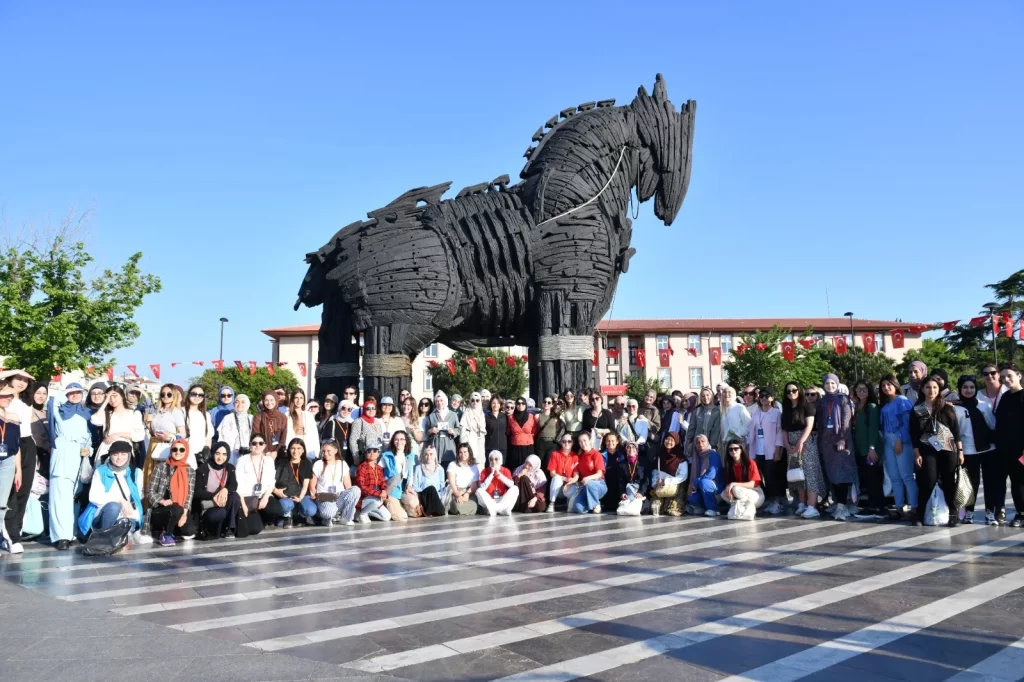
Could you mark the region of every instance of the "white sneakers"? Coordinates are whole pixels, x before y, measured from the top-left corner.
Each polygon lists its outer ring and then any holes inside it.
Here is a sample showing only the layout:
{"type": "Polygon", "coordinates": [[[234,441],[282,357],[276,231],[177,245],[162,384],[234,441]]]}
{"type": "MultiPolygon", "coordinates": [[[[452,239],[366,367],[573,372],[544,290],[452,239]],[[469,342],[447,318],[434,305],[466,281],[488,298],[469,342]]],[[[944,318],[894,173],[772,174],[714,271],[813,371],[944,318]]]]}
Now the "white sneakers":
{"type": "Polygon", "coordinates": [[[367,524],[370,523],[370,518],[368,513],[360,513],[358,517],[359,519],[359,523],[363,524],[367,524]]]}
{"type": "Polygon", "coordinates": [[[555,509],[555,504],[554,502],[550,502],[547,507],[545,511],[547,513],[554,513],[555,509]]]}
{"type": "Polygon", "coordinates": [[[850,517],[850,513],[847,508],[845,504],[837,504],[833,515],[834,520],[841,521],[847,521],[850,517]]]}
{"type": "Polygon", "coordinates": [[[133,544],[144,545],[152,544],[154,541],[152,537],[148,535],[144,535],[141,531],[135,531],[132,536],[133,544]]]}
{"type": "Polygon", "coordinates": [[[801,502],[798,506],[795,511],[795,515],[800,516],[807,510],[807,506],[805,503],[801,502]]]}
{"type": "Polygon", "coordinates": [[[713,509],[709,509],[705,511],[705,516],[710,517],[717,517],[719,516],[719,512],[717,510],[713,509]]]}
{"type": "Polygon", "coordinates": [[[771,515],[778,515],[783,513],[784,511],[783,507],[777,502],[773,502],[765,507],[764,512],[771,515]]]}
{"type": "Polygon", "coordinates": [[[990,511],[986,511],[985,516],[985,521],[987,525],[994,526],[998,526],[999,524],[995,517],[994,512],[990,511]]]}
{"type": "Polygon", "coordinates": [[[803,513],[799,514],[800,517],[806,519],[812,519],[820,517],[820,513],[816,508],[812,506],[808,506],[803,513]]]}
{"type": "Polygon", "coordinates": [[[24,553],[24,549],[21,543],[16,543],[12,542],[1,519],[0,521],[0,550],[13,554],[20,554],[24,553]]]}

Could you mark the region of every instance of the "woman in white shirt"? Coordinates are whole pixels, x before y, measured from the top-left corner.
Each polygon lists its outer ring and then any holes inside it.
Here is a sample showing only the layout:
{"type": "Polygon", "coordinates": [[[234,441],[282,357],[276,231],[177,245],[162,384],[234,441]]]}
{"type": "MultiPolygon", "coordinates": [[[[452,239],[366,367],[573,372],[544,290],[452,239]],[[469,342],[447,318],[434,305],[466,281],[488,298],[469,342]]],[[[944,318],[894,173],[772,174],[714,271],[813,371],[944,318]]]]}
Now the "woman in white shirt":
{"type": "MultiPolygon", "coordinates": [[[[978,390],[978,382],[974,376],[964,375],[958,379],[959,403],[953,406],[958,422],[964,457],[964,468],[976,493],[965,506],[965,514],[964,523],[974,523],[974,510],[977,492],[982,480],[982,469],[1001,471],[994,441],[996,420],[991,404],[981,399],[978,390]]],[[[996,519],[993,513],[992,520],[996,519]]]]}
{"type": "Polygon", "coordinates": [[[161,386],[156,409],[149,424],[149,429],[151,436],[147,457],[143,467],[143,489],[147,490],[151,474],[157,464],[167,459],[169,455],[169,444],[178,436],[184,437],[185,431],[184,411],[181,406],[180,395],[175,385],[169,383],[161,386]]]}
{"type": "Polygon", "coordinates": [[[458,446],[456,457],[447,467],[448,485],[451,491],[451,497],[449,513],[453,515],[464,515],[471,516],[477,514],[478,506],[475,495],[480,481],[480,469],[473,461],[470,449],[464,442],[458,446]]]}
{"type": "Polygon", "coordinates": [[[285,442],[289,444],[293,438],[301,438],[306,446],[307,457],[315,460],[320,449],[319,434],[319,427],[313,414],[306,409],[306,394],[300,389],[296,389],[291,395],[288,407],[285,442]]]}
{"type": "Polygon", "coordinates": [[[96,464],[101,463],[106,456],[112,443],[118,439],[132,443],[133,452],[129,462],[130,469],[134,470],[140,465],[139,458],[144,449],[145,431],[142,415],[139,411],[128,408],[123,390],[117,386],[112,386],[108,390],[104,401],[89,421],[94,425],[101,428],[103,437],[96,454],[96,464]]]}
{"type": "Polygon", "coordinates": [[[384,396],[381,400],[378,409],[378,414],[376,418],[383,428],[381,435],[381,442],[384,444],[390,443],[392,436],[399,431],[405,431],[405,424],[396,407],[391,396],[384,396]]]}
{"type": "Polygon", "coordinates": [[[211,418],[207,411],[205,391],[201,385],[196,384],[190,387],[187,394],[188,405],[185,411],[184,419],[185,435],[189,442],[188,465],[193,469],[197,468],[198,458],[207,461],[211,450],[214,431],[211,418]]]}
{"type": "Polygon", "coordinates": [[[283,514],[279,504],[273,496],[276,479],[275,458],[266,453],[266,439],[256,432],[250,439],[250,453],[239,457],[237,461],[236,472],[237,492],[240,498],[240,506],[236,529],[236,537],[240,539],[260,533],[264,527],[260,512],[272,505],[276,505],[278,518],[283,514]]]}
{"type": "Polygon", "coordinates": [[[736,391],[731,386],[725,385],[720,392],[721,438],[717,449],[724,451],[724,445],[734,438],[745,442],[749,434],[752,420],[746,406],[736,403],[736,391]]]}
{"type": "Polygon", "coordinates": [[[341,457],[338,441],[329,439],[321,447],[321,458],[313,464],[313,476],[310,484],[322,523],[329,528],[333,526],[336,518],[346,525],[353,525],[356,509],[361,496],[361,490],[352,484],[349,467],[341,457]]]}
{"type": "Polygon", "coordinates": [[[223,417],[219,426],[219,438],[230,446],[229,463],[234,467],[240,454],[247,454],[249,450],[248,443],[251,437],[253,416],[249,414],[250,400],[246,395],[240,394],[235,397],[233,411],[223,417]]]}

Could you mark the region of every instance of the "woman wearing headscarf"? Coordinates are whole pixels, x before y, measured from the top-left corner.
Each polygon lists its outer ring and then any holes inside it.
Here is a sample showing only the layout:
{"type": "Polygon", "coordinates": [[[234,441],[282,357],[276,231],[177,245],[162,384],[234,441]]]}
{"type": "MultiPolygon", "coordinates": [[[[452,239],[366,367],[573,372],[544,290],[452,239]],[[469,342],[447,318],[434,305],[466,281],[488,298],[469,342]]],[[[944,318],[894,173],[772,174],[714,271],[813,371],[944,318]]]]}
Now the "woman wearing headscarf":
{"type": "Polygon", "coordinates": [[[469,398],[469,403],[462,416],[460,423],[460,442],[468,443],[472,446],[474,454],[486,452],[487,422],[483,408],[482,397],[479,392],[473,392],[469,398]]]}
{"type": "Polygon", "coordinates": [[[490,516],[503,515],[509,516],[519,497],[519,490],[512,478],[511,471],[502,465],[502,454],[497,451],[492,451],[487,455],[488,465],[480,473],[480,483],[477,489],[476,495],[478,503],[485,509],[490,516]]]}
{"type": "Polygon", "coordinates": [[[286,415],[286,430],[285,435],[286,441],[290,443],[295,438],[302,439],[309,460],[317,459],[320,448],[318,426],[315,416],[307,409],[305,392],[301,389],[295,389],[291,394],[286,415]]]}
{"type": "MultiPolygon", "coordinates": [[[[439,391],[435,394],[434,401],[435,409],[426,416],[424,428],[424,442],[434,446],[441,460],[442,466],[446,466],[455,459],[457,446],[461,432],[461,428],[458,415],[448,407],[448,400],[446,395],[443,391],[439,391]]],[[[483,463],[483,453],[473,449],[474,456],[478,458],[478,463],[483,463]]]]}
{"type": "Polygon", "coordinates": [[[486,430],[484,450],[488,452],[495,449],[507,455],[508,445],[508,416],[502,408],[504,402],[499,394],[493,394],[490,399],[490,408],[485,415],[485,426],[486,430]]]}
{"type": "Polygon", "coordinates": [[[263,393],[257,414],[253,417],[252,430],[253,435],[260,435],[265,443],[265,454],[275,458],[280,450],[284,448],[287,425],[287,416],[278,410],[277,397],[273,390],[268,390],[263,393]]]}
{"type": "Polygon", "coordinates": [[[236,521],[240,505],[234,467],[230,462],[232,447],[227,443],[222,441],[214,444],[210,460],[200,465],[196,471],[192,509],[192,519],[197,522],[199,539],[204,540],[214,540],[235,535],[236,521]]]}
{"type": "Polygon", "coordinates": [[[333,527],[336,520],[347,525],[353,525],[356,511],[361,495],[360,489],[352,484],[350,467],[340,456],[339,442],[333,439],[324,440],[321,449],[321,458],[313,464],[313,476],[311,482],[312,495],[317,505],[318,513],[322,524],[329,528],[333,527]]]}
{"type": "Polygon", "coordinates": [[[879,421],[879,411],[873,389],[866,380],[861,379],[855,382],[851,395],[854,411],[852,433],[857,464],[860,489],[858,518],[874,518],[884,512],[885,500],[883,490],[884,480],[883,467],[881,463],[881,452],[879,421]]]}
{"type": "MultiPolygon", "coordinates": [[[[108,383],[101,381],[94,381],[89,387],[87,395],[85,399],[84,404],[89,413],[90,417],[100,410],[106,399],[106,395],[109,388],[108,383]]],[[[94,456],[102,441],[102,428],[90,421],[89,426],[91,437],[91,454],[94,456]]]]}
{"type": "Polygon", "coordinates": [[[75,495],[78,490],[84,462],[88,462],[92,452],[92,436],[89,426],[91,411],[83,404],[84,390],[80,383],[70,383],[65,390],[66,400],[58,406],[51,402],[50,413],[50,432],[52,445],[49,486],[49,524],[51,540],[59,550],[69,550],[75,533],[75,495]]]}
{"type": "Polygon", "coordinates": [[[538,432],[539,426],[536,417],[527,410],[527,400],[520,397],[515,402],[515,409],[508,421],[508,435],[509,439],[508,464],[513,467],[517,467],[524,463],[527,456],[534,453],[535,437],[538,432]]]}
{"type": "Polygon", "coordinates": [[[736,439],[746,440],[749,434],[751,426],[751,418],[750,413],[745,405],[736,403],[736,391],[730,385],[724,385],[720,395],[720,439],[718,446],[720,450],[729,440],[736,439]]]}
{"type": "Polygon", "coordinates": [[[647,498],[650,480],[647,468],[639,453],[639,444],[632,441],[626,441],[624,448],[624,456],[618,459],[612,466],[617,467],[617,473],[613,478],[615,489],[610,494],[615,496],[618,501],[616,511],[617,515],[630,516],[639,516],[649,505],[647,498]]]}
{"type": "Polygon", "coordinates": [[[188,460],[190,445],[186,439],[180,439],[171,445],[169,459],[157,466],[153,473],[147,495],[149,506],[142,534],[154,537],[161,546],[174,546],[179,539],[193,539],[198,526],[195,517],[191,512],[196,480],[196,470],[188,465],[188,460]]]}
{"type": "Polygon", "coordinates": [[[438,463],[436,449],[428,445],[423,450],[420,456],[420,463],[415,468],[409,484],[409,490],[415,492],[418,500],[419,510],[409,511],[409,516],[430,516],[435,517],[444,516],[450,502],[451,494],[446,482],[445,472],[438,463]]]}
{"type": "Polygon", "coordinates": [[[685,499],[687,492],[688,464],[680,444],[679,435],[673,432],[667,432],[656,457],[656,468],[652,473],[652,482],[650,490],[650,506],[652,515],[658,516],[662,511],[671,516],[682,516],[685,510],[685,499]]]}
{"type": "MultiPolygon", "coordinates": [[[[705,516],[714,517],[719,516],[718,505],[718,499],[724,487],[723,480],[723,468],[722,461],[718,453],[712,447],[706,436],[698,436],[695,442],[696,451],[688,489],[689,494],[687,512],[691,514],[697,514],[699,509],[704,509],[705,516]]],[[[745,411],[745,407],[738,406],[745,411]]]]}
{"type": "Polygon", "coordinates": [[[833,516],[835,520],[846,521],[851,515],[846,506],[850,496],[850,486],[857,481],[857,472],[856,459],[853,452],[852,431],[853,408],[849,397],[839,392],[840,383],[837,375],[829,373],[823,379],[824,397],[818,401],[815,420],[818,431],[818,441],[819,451],[828,479],[831,484],[836,508],[833,516]]]}
{"type": "Polygon", "coordinates": [[[364,403],[360,411],[359,417],[353,421],[349,436],[349,449],[353,459],[354,465],[357,469],[364,459],[363,454],[369,442],[379,443],[382,439],[384,428],[382,423],[377,418],[377,404],[375,399],[369,398],[364,403]]]}
{"type": "Polygon", "coordinates": [[[940,388],[941,395],[946,402],[952,404],[956,402],[959,397],[956,391],[950,388],[948,373],[944,368],[937,368],[929,375],[937,378],[940,388]]]}
{"type": "Polygon", "coordinates": [[[248,453],[248,445],[252,432],[252,425],[253,417],[249,414],[250,400],[246,394],[240,394],[235,397],[232,412],[222,417],[218,431],[221,441],[229,447],[229,461],[233,468],[239,455],[248,453]]]}
{"type": "Polygon", "coordinates": [[[216,438],[221,441],[225,440],[223,436],[219,431],[221,422],[224,418],[232,413],[234,409],[234,402],[236,398],[234,390],[231,386],[221,386],[218,392],[218,403],[210,412],[210,416],[216,438]]]}
{"type": "Polygon", "coordinates": [[[29,395],[31,399],[31,409],[32,415],[29,428],[37,453],[38,470],[45,476],[49,474],[51,444],[49,430],[49,418],[48,407],[49,391],[47,382],[34,382],[29,389],[29,395]]]}
{"type": "Polygon", "coordinates": [[[989,470],[992,465],[992,459],[996,451],[993,441],[993,431],[996,425],[995,416],[989,404],[979,400],[978,381],[973,375],[961,375],[958,381],[959,402],[953,407],[957,415],[964,455],[964,467],[975,493],[965,506],[964,523],[973,523],[976,498],[982,478],[982,469],[989,470]]]}
{"type": "Polygon", "coordinates": [[[518,498],[512,510],[518,512],[541,512],[545,511],[546,489],[547,479],[543,471],[540,458],[536,455],[529,455],[523,465],[514,470],[512,477],[519,491],[518,498]]]}
{"type": "MultiPolygon", "coordinates": [[[[89,503],[78,520],[78,529],[84,537],[94,530],[101,530],[111,527],[120,518],[131,519],[134,523],[133,530],[138,531],[142,521],[142,505],[139,492],[134,479],[129,473],[129,463],[132,453],[132,447],[129,442],[121,440],[112,444],[108,451],[109,456],[106,461],[97,467],[91,481],[88,495],[89,503]]],[[[143,544],[151,542],[144,528],[142,534],[135,534],[135,540],[143,544]]]]}
{"type": "Polygon", "coordinates": [[[713,443],[718,443],[721,435],[721,416],[719,406],[714,404],[714,394],[711,388],[706,386],[702,388],[699,395],[698,404],[690,417],[685,439],[686,443],[684,451],[689,456],[693,456],[695,449],[695,439],[700,435],[704,435],[713,443]]]}
{"type": "Polygon", "coordinates": [[[901,387],[902,393],[912,404],[916,404],[919,398],[919,391],[923,381],[929,376],[927,364],[919,360],[915,360],[910,363],[909,368],[909,382],[901,387]]]}

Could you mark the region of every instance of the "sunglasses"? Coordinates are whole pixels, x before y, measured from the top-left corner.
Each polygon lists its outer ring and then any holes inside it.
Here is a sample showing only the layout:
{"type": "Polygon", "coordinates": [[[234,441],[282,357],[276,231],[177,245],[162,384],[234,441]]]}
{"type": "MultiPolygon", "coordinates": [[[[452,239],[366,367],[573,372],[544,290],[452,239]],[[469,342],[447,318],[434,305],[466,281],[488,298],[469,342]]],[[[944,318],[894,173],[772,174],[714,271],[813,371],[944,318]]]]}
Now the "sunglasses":
{"type": "Polygon", "coordinates": [[[163,398],[169,398],[173,397],[173,393],[169,392],[163,392],[159,395],[163,398]]]}
{"type": "Polygon", "coordinates": [[[353,409],[350,407],[348,407],[344,406],[340,408],[340,411],[345,412],[349,412],[353,409]]]}
{"type": "Polygon", "coordinates": [[[786,392],[788,394],[797,394],[799,393],[799,389],[794,389],[787,389],[786,392]]]}
{"type": "Polygon", "coordinates": [[[545,400],[544,399],[543,404],[549,405],[553,404],[551,400],[545,400]]]}
{"type": "Polygon", "coordinates": [[[741,451],[741,448],[736,446],[733,446],[728,448],[728,451],[741,451]]]}
{"type": "Polygon", "coordinates": [[[572,444],[572,439],[568,439],[560,441],[563,444],[572,444]]]}
{"type": "Polygon", "coordinates": [[[480,401],[480,399],[474,398],[469,401],[472,403],[479,403],[480,401]]]}
{"type": "Polygon", "coordinates": [[[1000,372],[996,371],[985,371],[984,373],[983,371],[983,376],[998,376],[1000,372]]]}
{"type": "Polygon", "coordinates": [[[251,440],[251,445],[255,446],[258,445],[260,446],[265,445],[265,441],[261,440],[253,440],[252,442],[251,440]]]}
{"type": "Polygon", "coordinates": [[[206,394],[194,392],[190,392],[189,396],[195,398],[204,398],[206,394]]]}
{"type": "Polygon", "coordinates": [[[171,449],[171,453],[185,453],[185,448],[181,447],[176,447],[171,449]]]}
{"type": "Polygon", "coordinates": [[[516,406],[526,406],[527,403],[520,401],[515,403],[516,406]]]}
{"type": "Polygon", "coordinates": [[[221,395],[220,393],[220,398],[232,398],[233,396],[232,394],[228,393],[222,393],[221,395]]]}
{"type": "Polygon", "coordinates": [[[377,409],[375,405],[371,405],[364,407],[364,411],[374,411],[377,409]]]}

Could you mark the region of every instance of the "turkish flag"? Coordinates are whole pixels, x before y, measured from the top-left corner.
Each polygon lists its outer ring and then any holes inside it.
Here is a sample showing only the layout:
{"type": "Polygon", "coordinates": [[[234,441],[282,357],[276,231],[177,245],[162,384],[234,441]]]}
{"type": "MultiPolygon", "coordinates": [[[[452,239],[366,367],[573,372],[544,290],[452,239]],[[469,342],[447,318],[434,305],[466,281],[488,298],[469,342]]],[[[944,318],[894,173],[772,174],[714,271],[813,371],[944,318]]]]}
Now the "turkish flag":
{"type": "Polygon", "coordinates": [[[839,354],[846,354],[848,350],[848,346],[845,337],[841,336],[836,336],[838,337],[833,337],[833,341],[836,353],[839,354]]]}
{"type": "Polygon", "coordinates": [[[268,372],[270,376],[274,376],[275,374],[274,363],[271,361],[266,361],[265,364],[267,366],[268,372]]]}
{"type": "Polygon", "coordinates": [[[668,351],[670,355],[674,355],[674,350],[672,347],[670,342],[668,342],[668,351]]]}
{"type": "Polygon", "coordinates": [[[244,366],[242,361],[235,360],[234,363],[236,367],[240,372],[244,372],[244,366]]]}
{"type": "Polygon", "coordinates": [[[642,368],[646,368],[646,355],[645,350],[639,349],[635,351],[636,363],[638,367],[642,368]]]}
{"type": "Polygon", "coordinates": [[[971,319],[968,324],[973,327],[983,326],[987,320],[987,316],[978,316],[971,319]]]}
{"type": "Polygon", "coordinates": [[[902,330],[892,330],[891,335],[893,348],[904,348],[905,336],[905,332],[902,330]]]}
{"type": "Polygon", "coordinates": [[[507,366],[514,367],[516,366],[516,360],[514,356],[506,356],[505,358],[505,362],[507,366]]]}
{"type": "MultiPolygon", "coordinates": [[[[928,325],[915,325],[908,328],[909,332],[913,334],[920,334],[929,329],[928,325]]],[[[952,326],[955,326],[958,321],[952,323],[952,326]]]]}
{"type": "Polygon", "coordinates": [[[791,341],[785,341],[781,343],[781,349],[784,359],[791,362],[795,360],[795,343],[791,341]]]}
{"type": "Polygon", "coordinates": [[[192,363],[193,365],[204,366],[204,361],[192,361],[192,363]]]}
{"type": "Polygon", "coordinates": [[[438,362],[432,360],[428,363],[430,367],[434,367],[438,366],[438,362]]]}
{"type": "Polygon", "coordinates": [[[1013,338],[1013,328],[1014,324],[1011,315],[1008,313],[1003,313],[1003,322],[1005,333],[1006,338],[1013,338]]]}
{"type": "MultiPolygon", "coordinates": [[[[55,374],[51,378],[52,382],[60,383],[62,380],[62,372],[59,368],[55,368],[55,374]]],[[[112,377],[111,380],[112,382],[112,377]]]]}
{"type": "Polygon", "coordinates": [[[749,349],[749,345],[744,344],[740,344],[736,349],[736,354],[738,355],[742,355],[745,351],[749,349]]]}
{"type": "Polygon", "coordinates": [[[867,333],[862,335],[862,342],[865,352],[871,354],[876,351],[876,342],[874,333],[867,333]]]}
{"type": "Polygon", "coordinates": [[[693,348],[687,348],[687,353],[693,357],[697,357],[698,355],[697,349],[693,348]]]}
{"type": "Polygon", "coordinates": [[[222,373],[224,366],[224,360],[212,360],[211,363],[218,373],[222,373]]]}
{"type": "Polygon", "coordinates": [[[307,363],[302,362],[298,362],[300,363],[297,363],[299,368],[301,377],[306,377],[307,375],[307,363]]]}
{"type": "Polygon", "coordinates": [[[289,363],[285,362],[278,362],[276,363],[277,367],[283,367],[287,365],[289,363]]]}
{"type": "MultiPolygon", "coordinates": [[[[947,332],[952,331],[956,327],[960,320],[955,320],[953,321],[945,322],[941,324],[942,329],[947,332]]],[[[985,318],[980,318],[983,320],[985,318]]]]}
{"type": "Polygon", "coordinates": [[[659,360],[659,365],[664,368],[670,366],[670,352],[666,349],[664,350],[658,350],[659,360]]]}
{"type": "Polygon", "coordinates": [[[755,343],[755,348],[760,351],[763,351],[767,349],[767,344],[761,343],[757,343],[756,345],[755,343]]]}
{"type": "Polygon", "coordinates": [[[721,348],[710,348],[709,352],[711,364],[716,366],[721,364],[721,348]]]}
{"type": "Polygon", "coordinates": [[[114,379],[114,368],[115,367],[111,366],[106,369],[106,373],[108,378],[108,381],[112,382],[114,379]]]}
{"type": "MultiPolygon", "coordinates": [[[[495,357],[489,356],[486,360],[487,364],[492,367],[496,367],[497,361],[495,357]]],[[[595,348],[595,357],[594,364],[597,365],[597,351],[595,348]]],[[[432,365],[436,365],[436,362],[433,362],[432,365]]]]}
{"type": "Polygon", "coordinates": [[[160,379],[160,374],[161,368],[160,364],[150,364],[149,367],[151,371],[156,379],[160,379]]]}
{"type": "Polygon", "coordinates": [[[467,364],[470,368],[473,373],[477,373],[477,360],[474,358],[467,358],[466,361],[467,364]]]}
{"type": "Polygon", "coordinates": [[[803,339],[798,341],[798,342],[803,348],[808,349],[812,348],[815,344],[815,339],[803,339]]]}
{"type": "Polygon", "coordinates": [[[609,359],[617,361],[619,357],[620,353],[617,348],[610,348],[607,352],[609,359]]]}
{"type": "Polygon", "coordinates": [[[179,362],[171,362],[171,365],[172,369],[176,367],[178,364],[182,364],[179,362]]]}
{"type": "Polygon", "coordinates": [[[132,373],[132,375],[138,378],[137,367],[137,365],[127,365],[128,370],[132,373]]]}
{"type": "MultiPolygon", "coordinates": [[[[456,371],[456,367],[454,359],[446,359],[445,363],[451,375],[454,375],[456,371]]],[[[514,365],[514,360],[513,363],[514,365]]]]}
{"type": "Polygon", "coordinates": [[[250,360],[248,363],[249,375],[255,375],[257,370],[257,362],[250,360]]]}

